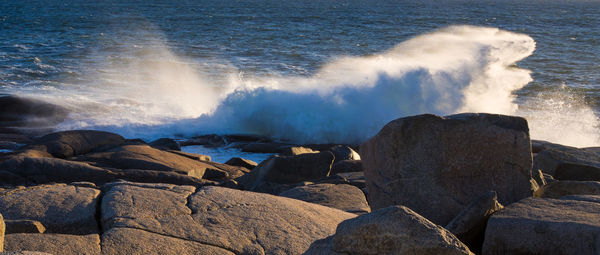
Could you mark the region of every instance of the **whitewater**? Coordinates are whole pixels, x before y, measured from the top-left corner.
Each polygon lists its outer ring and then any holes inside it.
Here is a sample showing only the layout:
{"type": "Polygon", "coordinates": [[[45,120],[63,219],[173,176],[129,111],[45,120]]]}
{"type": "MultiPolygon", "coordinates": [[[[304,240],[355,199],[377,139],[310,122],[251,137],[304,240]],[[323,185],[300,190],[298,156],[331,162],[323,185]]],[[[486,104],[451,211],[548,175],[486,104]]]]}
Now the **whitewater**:
{"type": "Polygon", "coordinates": [[[388,122],[396,118],[426,113],[445,115],[464,112],[483,112],[523,116],[528,119],[532,138],[581,147],[599,145],[600,141],[597,118],[592,109],[563,91],[531,97],[517,103],[515,92],[532,82],[530,71],[519,67],[517,63],[535,52],[536,43],[530,36],[489,27],[467,26],[451,26],[411,38],[386,51],[365,56],[337,56],[310,76],[286,75],[274,73],[267,75],[243,73],[224,60],[212,60],[199,67],[184,56],[175,55],[161,39],[156,39],[143,55],[131,56],[130,61],[104,65],[95,79],[102,84],[72,86],[67,89],[55,89],[24,91],[29,95],[60,104],[71,110],[70,118],[59,126],[60,130],[79,129],[97,129],[115,132],[126,136],[150,139],[161,137],[188,137],[201,134],[255,134],[298,143],[343,143],[358,144],[373,135],[388,122]]]}

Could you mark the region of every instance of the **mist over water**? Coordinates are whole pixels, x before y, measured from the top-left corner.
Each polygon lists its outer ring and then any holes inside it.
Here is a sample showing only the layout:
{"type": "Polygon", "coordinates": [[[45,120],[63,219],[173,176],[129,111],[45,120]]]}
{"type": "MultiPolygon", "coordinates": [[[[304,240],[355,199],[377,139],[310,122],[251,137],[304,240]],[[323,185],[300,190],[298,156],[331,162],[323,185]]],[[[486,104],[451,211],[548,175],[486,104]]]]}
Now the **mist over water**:
{"type": "Polygon", "coordinates": [[[488,27],[452,26],[408,39],[385,51],[365,56],[338,56],[309,76],[278,73],[246,73],[221,59],[199,62],[174,54],[160,36],[135,51],[121,52],[125,56],[104,64],[91,74],[94,85],[74,86],[70,89],[47,90],[37,95],[72,109],[71,119],[61,125],[61,129],[90,128],[112,131],[130,137],[154,138],[174,135],[187,136],[210,133],[251,133],[297,142],[326,143],[359,143],[373,135],[388,122],[400,117],[426,113],[445,115],[462,112],[485,112],[525,116],[529,120],[532,138],[581,147],[599,145],[598,117],[577,95],[564,90],[528,97],[517,103],[515,92],[532,81],[530,71],[517,66],[517,62],[531,55],[535,49],[535,42],[530,36],[488,27]]]}

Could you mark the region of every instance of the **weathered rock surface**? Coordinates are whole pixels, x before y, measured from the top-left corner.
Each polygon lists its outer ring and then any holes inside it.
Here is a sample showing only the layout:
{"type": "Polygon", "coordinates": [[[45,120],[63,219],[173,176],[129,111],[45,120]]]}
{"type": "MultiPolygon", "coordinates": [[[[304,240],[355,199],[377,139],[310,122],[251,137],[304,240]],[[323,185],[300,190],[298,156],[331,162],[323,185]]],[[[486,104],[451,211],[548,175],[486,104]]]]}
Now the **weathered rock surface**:
{"type": "MultiPolygon", "coordinates": [[[[408,208],[403,206],[393,206],[377,210],[340,223],[331,241],[332,252],[344,254],[440,254],[472,254],[467,247],[448,231],[424,218],[408,208]]],[[[320,249],[328,248],[323,242],[318,242],[305,254],[329,254],[320,249]]]]}
{"type": "Polygon", "coordinates": [[[274,194],[278,194],[284,190],[277,184],[292,184],[322,178],[329,175],[334,157],[331,152],[315,153],[303,154],[295,156],[274,156],[262,162],[248,174],[238,178],[239,183],[247,190],[269,193],[274,194]]]}
{"type": "Polygon", "coordinates": [[[350,213],[361,214],[368,213],[371,211],[364,194],[359,188],[346,184],[322,184],[315,184],[304,186],[299,186],[283,192],[278,195],[321,205],[339,209],[350,213]]]}
{"type": "Polygon", "coordinates": [[[590,181],[560,181],[556,182],[549,183],[535,191],[535,197],[552,198],[559,198],[564,196],[573,195],[600,195],[600,182],[590,181]]]}
{"type": "Polygon", "coordinates": [[[142,230],[130,228],[112,228],[102,236],[102,240],[101,244],[102,250],[102,254],[107,255],[120,255],[143,254],[167,254],[190,255],[234,255],[235,253],[217,247],[183,239],[149,232],[142,230]]]}
{"type": "Polygon", "coordinates": [[[97,200],[100,193],[97,189],[78,187],[62,184],[56,184],[52,185],[43,185],[24,188],[17,188],[0,192],[0,209],[5,219],[15,220],[24,219],[36,220],[42,223],[46,228],[47,232],[54,233],[77,234],[89,234],[98,232],[98,225],[95,218],[97,200]]]}
{"type": "Polygon", "coordinates": [[[19,251],[23,250],[30,251],[36,251],[59,255],[74,255],[87,254],[92,255],[97,254],[101,254],[100,245],[100,239],[98,234],[79,235],[53,234],[46,233],[44,234],[10,234],[5,236],[5,251],[19,251]]]}
{"type": "Polygon", "coordinates": [[[338,173],[357,172],[361,172],[363,171],[362,166],[362,161],[360,160],[343,160],[337,162],[332,165],[331,175],[337,174],[338,173]]]}
{"type": "Polygon", "coordinates": [[[497,195],[494,191],[490,191],[479,197],[472,202],[451,221],[445,228],[457,237],[470,248],[470,250],[478,254],[481,254],[481,250],[483,243],[487,221],[492,214],[502,209],[503,207],[497,200],[497,195]]]}
{"type": "Polygon", "coordinates": [[[368,200],[372,209],[382,208],[392,205],[405,205],[435,223],[446,224],[477,196],[491,189],[497,191],[499,202],[507,204],[532,195],[533,189],[531,174],[532,161],[528,127],[525,118],[488,114],[460,114],[444,117],[429,115],[422,115],[398,119],[389,123],[374,137],[360,146],[360,153],[367,182],[368,200]]]}
{"type": "Polygon", "coordinates": [[[199,178],[202,178],[206,169],[209,165],[193,159],[175,154],[159,150],[146,145],[127,145],[114,148],[105,152],[93,153],[74,158],[75,160],[89,162],[97,166],[124,169],[154,170],[159,171],[171,171],[199,178]]]}
{"type": "Polygon", "coordinates": [[[257,166],[259,164],[255,162],[254,161],[238,157],[234,157],[225,162],[225,164],[233,166],[237,166],[246,168],[251,170],[257,166]]]}
{"type": "MultiPolygon", "coordinates": [[[[158,235],[181,239],[166,241],[174,243],[185,241],[211,246],[216,250],[224,250],[236,254],[298,254],[304,252],[312,242],[332,234],[338,223],[355,215],[338,210],[292,199],[219,187],[205,187],[194,192],[192,187],[170,185],[152,186],[152,184],[116,183],[105,186],[106,193],[102,201],[102,223],[107,234],[117,228],[137,229],[158,235]]],[[[126,250],[139,245],[114,238],[111,242],[118,242],[126,250]]],[[[142,237],[153,241],[156,236],[142,237]]]]}
{"type": "Polygon", "coordinates": [[[51,254],[42,252],[30,251],[7,251],[5,252],[0,252],[0,255],[53,255],[51,254]]]}
{"type": "Polygon", "coordinates": [[[43,233],[47,230],[46,229],[41,222],[32,220],[5,220],[6,226],[6,234],[23,233],[43,233]]]}
{"type": "Polygon", "coordinates": [[[571,195],[567,196],[564,196],[559,199],[569,200],[573,200],[591,202],[600,203],[600,195],[571,195]]]}
{"type": "Polygon", "coordinates": [[[91,130],[73,130],[69,131],[65,131],[49,134],[35,140],[33,144],[25,147],[27,149],[37,150],[47,152],[55,157],[62,158],[66,158],[87,153],[99,149],[117,146],[125,142],[125,140],[122,136],[108,132],[91,130]]]}
{"type": "Polygon", "coordinates": [[[600,236],[600,203],[566,200],[535,198],[527,198],[507,206],[502,210],[492,215],[488,222],[482,253],[488,255],[501,254],[597,254],[600,243],[598,236],[600,236]]]}

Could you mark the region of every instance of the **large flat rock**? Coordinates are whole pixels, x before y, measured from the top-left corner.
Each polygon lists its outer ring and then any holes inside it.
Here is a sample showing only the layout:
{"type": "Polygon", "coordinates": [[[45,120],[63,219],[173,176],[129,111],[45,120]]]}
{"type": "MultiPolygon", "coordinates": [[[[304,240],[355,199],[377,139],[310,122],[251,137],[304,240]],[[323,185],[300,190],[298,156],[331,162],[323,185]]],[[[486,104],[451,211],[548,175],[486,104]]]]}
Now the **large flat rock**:
{"type": "Polygon", "coordinates": [[[46,227],[46,231],[52,233],[83,234],[98,233],[98,225],[95,218],[97,201],[101,190],[90,188],[73,186],[62,184],[56,184],[52,185],[43,185],[24,188],[19,188],[0,192],[0,209],[5,219],[14,220],[26,219],[39,221],[46,227]]]}
{"type": "Polygon", "coordinates": [[[532,195],[533,189],[531,174],[532,158],[528,127],[525,118],[488,114],[462,114],[444,117],[429,115],[422,115],[403,118],[390,122],[375,136],[361,145],[360,150],[371,209],[383,208],[392,205],[404,205],[437,224],[445,225],[451,220],[466,206],[479,195],[490,190],[497,191],[499,203],[508,204],[532,195]]]}
{"type": "Polygon", "coordinates": [[[492,215],[488,221],[483,248],[483,254],[558,254],[598,254],[600,245],[600,203],[571,200],[540,198],[527,198],[510,205],[492,215]]]}
{"type": "Polygon", "coordinates": [[[74,160],[89,162],[97,166],[124,169],[156,170],[157,171],[170,171],[199,178],[202,178],[207,168],[212,168],[213,166],[191,158],[153,148],[147,145],[126,145],[114,148],[104,152],[92,153],[74,158],[74,160]]]}
{"type": "Polygon", "coordinates": [[[143,254],[147,255],[154,254],[159,255],[166,254],[189,255],[234,255],[235,253],[217,247],[196,242],[149,232],[143,230],[128,228],[112,228],[102,236],[101,246],[103,255],[120,255],[143,254]]]}
{"type": "Polygon", "coordinates": [[[92,255],[101,254],[100,243],[100,239],[98,234],[79,235],[53,234],[46,233],[44,234],[10,234],[5,236],[5,251],[35,251],[48,253],[58,255],[82,255],[80,254],[92,255]]]}
{"type": "MultiPolygon", "coordinates": [[[[159,235],[180,239],[170,241],[178,242],[182,240],[211,246],[215,249],[227,251],[237,254],[298,254],[304,252],[312,242],[333,234],[338,223],[355,215],[331,208],[292,199],[263,194],[217,187],[204,187],[193,193],[193,187],[166,185],[154,188],[151,184],[117,183],[105,187],[106,193],[102,202],[102,221],[106,233],[116,228],[136,229],[159,235]]],[[[136,244],[129,244],[125,247],[130,247],[136,244]]]]}

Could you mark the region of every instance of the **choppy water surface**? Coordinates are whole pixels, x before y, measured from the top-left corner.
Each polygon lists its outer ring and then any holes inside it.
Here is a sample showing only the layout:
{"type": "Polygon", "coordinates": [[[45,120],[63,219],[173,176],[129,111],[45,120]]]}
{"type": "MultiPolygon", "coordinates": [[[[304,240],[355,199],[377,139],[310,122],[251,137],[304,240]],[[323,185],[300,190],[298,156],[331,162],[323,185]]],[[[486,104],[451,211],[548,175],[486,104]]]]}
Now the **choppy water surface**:
{"type": "Polygon", "coordinates": [[[421,1],[324,1],[1,1],[0,9],[0,92],[41,97],[72,108],[70,120],[62,124],[61,129],[95,128],[113,131],[129,136],[146,138],[214,132],[252,133],[307,142],[357,142],[373,134],[386,122],[397,117],[427,112],[445,114],[466,111],[480,111],[522,115],[528,118],[534,138],[581,146],[600,145],[597,113],[600,107],[600,1],[421,1]]]}

